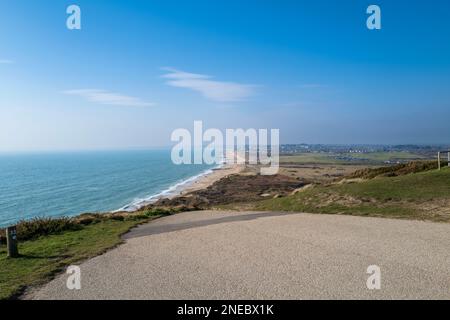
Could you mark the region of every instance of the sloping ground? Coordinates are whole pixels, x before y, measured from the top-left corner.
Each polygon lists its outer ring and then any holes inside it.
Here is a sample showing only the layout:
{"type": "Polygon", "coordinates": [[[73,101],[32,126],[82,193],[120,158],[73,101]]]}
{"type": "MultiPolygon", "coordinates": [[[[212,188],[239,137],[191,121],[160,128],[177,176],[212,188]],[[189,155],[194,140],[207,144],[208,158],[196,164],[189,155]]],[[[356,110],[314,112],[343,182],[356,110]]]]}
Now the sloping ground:
{"type": "Polygon", "coordinates": [[[450,299],[450,252],[448,245],[450,238],[450,224],[444,224],[359,217],[267,212],[235,212],[203,211],[184,213],[165,217],[137,228],[126,235],[126,242],[117,248],[81,264],[81,290],[68,290],[66,286],[68,274],[62,274],[45,286],[31,292],[24,298],[45,299],[286,299],[450,299]],[[369,290],[366,285],[369,276],[366,272],[369,265],[379,265],[381,274],[381,286],[379,290],[369,290]]]}
{"type": "Polygon", "coordinates": [[[326,186],[318,185],[300,190],[287,197],[267,200],[253,204],[253,208],[257,210],[267,210],[296,211],[322,213],[346,214],[403,218],[450,222],[450,168],[446,167],[440,171],[434,170],[391,177],[378,177],[368,180],[348,180],[326,186]]]}
{"type": "Polygon", "coordinates": [[[261,195],[274,196],[274,195],[287,196],[296,189],[305,185],[307,183],[300,180],[282,175],[265,176],[251,174],[253,175],[231,175],[224,178],[203,190],[193,192],[186,196],[182,196],[171,199],[164,199],[160,200],[154,204],[147,206],[147,208],[181,208],[186,211],[197,209],[206,209],[216,205],[242,203],[264,199],[261,195]]]}
{"type": "MultiPolygon", "coordinates": [[[[392,166],[385,166],[377,168],[367,168],[360,170],[358,170],[351,174],[346,177],[348,178],[358,178],[369,179],[374,178],[380,176],[399,176],[414,173],[422,172],[437,169],[438,165],[437,161],[414,161],[404,164],[400,164],[392,166]]],[[[442,167],[446,167],[447,163],[441,162],[442,167]]]]}
{"type": "Polygon", "coordinates": [[[126,232],[133,227],[150,219],[120,221],[112,219],[103,219],[102,221],[94,223],[76,230],[66,230],[59,233],[45,235],[33,240],[19,242],[19,247],[20,257],[12,259],[7,257],[6,245],[0,245],[0,300],[16,298],[26,287],[45,283],[67,266],[98,255],[117,245],[122,242],[120,235],[126,232]]]}

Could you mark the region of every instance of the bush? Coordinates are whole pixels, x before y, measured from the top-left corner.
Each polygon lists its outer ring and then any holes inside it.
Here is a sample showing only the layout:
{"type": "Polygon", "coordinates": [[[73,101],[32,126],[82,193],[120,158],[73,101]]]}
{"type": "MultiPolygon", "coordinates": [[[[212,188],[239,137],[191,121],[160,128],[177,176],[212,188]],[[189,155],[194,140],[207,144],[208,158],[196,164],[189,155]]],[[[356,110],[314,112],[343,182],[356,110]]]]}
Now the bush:
{"type": "Polygon", "coordinates": [[[80,219],[79,218],[77,222],[80,224],[84,225],[88,225],[100,222],[100,219],[93,217],[84,217],[80,219]]]}
{"type": "Polygon", "coordinates": [[[148,209],[143,212],[144,215],[148,217],[152,216],[163,215],[168,215],[172,214],[172,211],[167,209],[159,208],[151,208],[153,209],[148,209]]]}
{"type": "Polygon", "coordinates": [[[125,218],[125,220],[130,221],[146,220],[148,217],[148,216],[142,213],[140,214],[134,214],[129,216],[125,218]]]}
{"type": "Polygon", "coordinates": [[[100,214],[96,213],[85,213],[73,218],[77,224],[88,225],[97,223],[101,222],[104,218],[104,216],[100,214]]]}

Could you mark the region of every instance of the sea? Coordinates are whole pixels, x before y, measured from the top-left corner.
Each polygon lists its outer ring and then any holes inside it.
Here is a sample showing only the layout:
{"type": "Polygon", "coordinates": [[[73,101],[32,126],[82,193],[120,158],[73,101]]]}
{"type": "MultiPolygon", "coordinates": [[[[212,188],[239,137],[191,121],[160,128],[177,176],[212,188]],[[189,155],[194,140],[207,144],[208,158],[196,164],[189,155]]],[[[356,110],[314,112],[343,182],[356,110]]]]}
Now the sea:
{"type": "Polygon", "coordinates": [[[218,165],[177,165],[172,163],[170,149],[153,149],[151,150],[76,152],[0,153],[0,227],[11,225],[20,220],[27,220],[36,217],[50,217],[73,216],[83,213],[106,212],[122,210],[131,211],[162,197],[177,193],[200,177],[210,173],[218,165]]]}

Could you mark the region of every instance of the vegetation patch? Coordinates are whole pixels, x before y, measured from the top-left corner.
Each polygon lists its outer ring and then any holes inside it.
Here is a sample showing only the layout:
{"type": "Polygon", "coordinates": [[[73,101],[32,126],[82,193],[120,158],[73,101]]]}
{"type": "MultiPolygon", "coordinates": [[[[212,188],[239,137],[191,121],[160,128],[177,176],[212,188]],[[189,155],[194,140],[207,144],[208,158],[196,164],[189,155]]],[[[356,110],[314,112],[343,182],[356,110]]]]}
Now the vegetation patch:
{"type": "Polygon", "coordinates": [[[299,153],[291,155],[283,155],[280,157],[280,161],[283,165],[287,163],[294,164],[358,164],[356,163],[365,164],[380,164],[387,163],[404,162],[414,160],[419,160],[424,158],[424,156],[405,151],[400,151],[396,152],[392,151],[382,151],[378,152],[345,153],[325,152],[311,152],[299,153]]]}
{"type": "MultiPolygon", "coordinates": [[[[370,179],[381,176],[391,177],[394,176],[400,176],[415,173],[433,170],[437,169],[438,165],[437,161],[412,161],[405,164],[399,164],[391,166],[387,166],[375,168],[367,168],[358,170],[351,174],[346,177],[350,179],[357,178],[370,179]]],[[[447,163],[442,162],[442,167],[446,167],[447,163]]]]}
{"type": "MultiPolygon", "coordinates": [[[[49,281],[56,273],[60,272],[67,266],[101,254],[121,243],[121,235],[125,233],[138,224],[147,222],[160,216],[161,211],[140,211],[135,213],[105,214],[87,214],[74,218],[65,218],[51,219],[43,218],[20,222],[18,226],[19,249],[20,257],[16,258],[7,258],[6,245],[0,243],[0,300],[17,298],[27,287],[39,285],[49,281]]],[[[168,215],[168,210],[163,212],[168,215]]]]}
{"type": "Polygon", "coordinates": [[[283,198],[269,199],[246,205],[245,209],[276,211],[288,211],[335,214],[345,214],[382,217],[415,219],[445,222],[450,222],[450,168],[446,167],[439,171],[434,170],[389,177],[379,177],[352,183],[323,185],[317,185],[283,198]]]}
{"type": "Polygon", "coordinates": [[[441,198],[446,198],[450,197],[450,168],[443,168],[441,171],[434,170],[415,173],[390,177],[378,177],[357,183],[347,183],[329,187],[334,191],[344,194],[349,194],[361,198],[373,198],[383,202],[392,200],[401,201],[426,201],[441,198]]]}
{"type": "Polygon", "coordinates": [[[354,159],[358,159],[377,162],[387,162],[404,161],[415,160],[424,158],[424,156],[405,151],[381,151],[377,152],[353,153],[347,153],[343,155],[354,159]]]}

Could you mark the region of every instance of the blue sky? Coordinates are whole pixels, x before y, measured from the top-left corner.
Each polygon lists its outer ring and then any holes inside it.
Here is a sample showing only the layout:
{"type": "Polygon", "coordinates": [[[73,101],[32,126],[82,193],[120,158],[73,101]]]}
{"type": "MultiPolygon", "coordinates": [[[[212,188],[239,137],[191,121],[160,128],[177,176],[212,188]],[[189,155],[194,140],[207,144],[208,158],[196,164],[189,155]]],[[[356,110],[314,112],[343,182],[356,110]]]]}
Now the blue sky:
{"type": "Polygon", "coordinates": [[[171,145],[170,132],[179,127],[191,129],[195,120],[202,120],[206,128],[280,128],[281,143],[450,143],[450,1],[362,1],[358,0],[322,1],[234,1],[147,1],[53,0],[0,2],[0,150],[112,149],[171,145]],[[369,31],[366,27],[366,8],[371,4],[379,4],[382,14],[382,30],[369,31]],[[66,29],[66,8],[73,3],[79,5],[82,13],[82,30],[66,29]]]}

